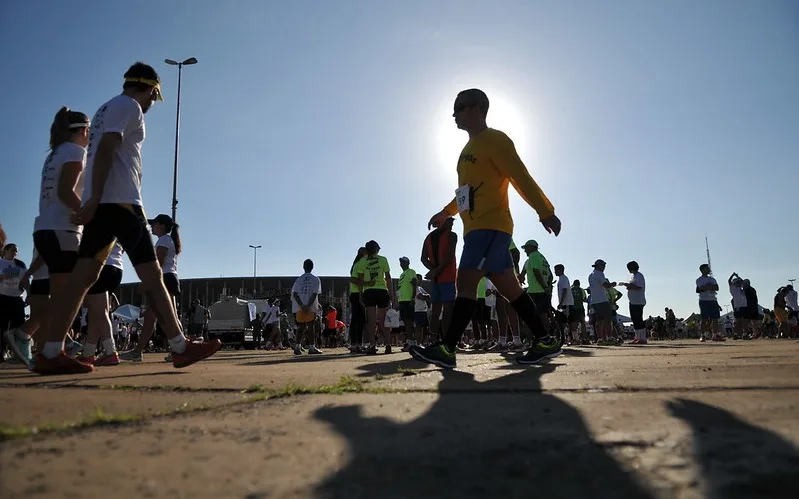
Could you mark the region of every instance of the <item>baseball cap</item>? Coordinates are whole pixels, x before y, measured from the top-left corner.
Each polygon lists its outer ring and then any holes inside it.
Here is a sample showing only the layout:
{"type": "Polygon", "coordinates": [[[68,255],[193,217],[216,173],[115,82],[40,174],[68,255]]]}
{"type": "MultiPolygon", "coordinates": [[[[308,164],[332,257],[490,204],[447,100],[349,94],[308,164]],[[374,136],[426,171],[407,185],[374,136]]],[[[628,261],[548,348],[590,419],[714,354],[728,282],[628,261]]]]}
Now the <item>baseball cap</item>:
{"type": "Polygon", "coordinates": [[[172,218],[168,215],[164,214],[158,214],[155,218],[147,220],[150,225],[155,223],[159,223],[168,227],[171,227],[174,223],[172,218]]]}
{"type": "Polygon", "coordinates": [[[522,245],[522,248],[533,247],[538,247],[538,243],[534,239],[530,239],[522,245]]]}
{"type": "Polygon", "coordinates": [[[606,263],[605,261],[601,259],[597,259],[593,265],[592,266],[592,267],[596,267],[602,265],[606,265],[606,263]]]}
{"type": "Polygon", "coordinates": [[[399,258],[399,261],[402,262],[410,263],[410,261],[408,257],[404,256],[399,258]]]}

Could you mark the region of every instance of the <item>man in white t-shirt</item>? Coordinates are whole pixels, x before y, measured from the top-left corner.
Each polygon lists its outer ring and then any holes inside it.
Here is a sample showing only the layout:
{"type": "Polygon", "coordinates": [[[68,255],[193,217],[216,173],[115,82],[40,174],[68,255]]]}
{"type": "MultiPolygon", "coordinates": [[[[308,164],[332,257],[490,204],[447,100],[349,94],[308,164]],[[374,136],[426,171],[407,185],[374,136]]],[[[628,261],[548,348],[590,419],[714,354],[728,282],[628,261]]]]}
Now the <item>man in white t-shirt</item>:
{"type": "Polygon", "coordinates": [[[308,353],[314,355],[324,353],[315,346],[316,330],[318,325],[317,316],[320,309],[318,298],[322,292],[320,279],[311,273],[314,266],[312,260],[306,259],[303,264],[304,274],[298,277],[292,288],[292,311],[295,315],[295,320],[297,327],[294,349],[294,355],[302,355],[302,341],[304,333],[308,333],[308,353]]]}
{"type": "Polygon", "coordinates": [[[565,322],[569,331],[571,338],[568,342],[570,344],[580,344],[578,324],[574,323],[574,325],[570,319],[572,316],[571,310],[574,305],[574,300],[571,289],[571,281],[565,274],[565,267],[561,264],[556,264],[553,269],[554,273],[557,278],[556,283],[556,290],[558,302],[557,308],[565,315],[565,322]]]}
{"type": "Polygon", "coordinates": [[[281,314],[279,298],[274,298],[271,305],[267,306],[265,318],[264,339],[268,333],[270,335],[268,343],[273,349],[284,349],[282,342],[282,336],[280,324],[280,318],[281,314]]]}
{"type": "Polygon", "coordinates": [[[714,341],[724,341],[724,337],[720,333],[719,321],[721,308],[717,301],[717,293],[719,289],[718,283],[711,275],[711,270],[708,264],[702,264],[699,268],[701,273],[700,277],[696,279],[696,292],[699,296],[700,319],[701,331],[700,341],[704,342],[706,338],[706,333],[714,341]]]}
{"type": "Polygon", "coordinates": [[[142,170],[141,150],[145,135],[144,115],[157,100],[161,100],[160,79],[156,71],[149,65],[137,61],[124,75],[123,92],[100,106],[91,123],[81,210],[73,220],[84,227],[76,265],[67,286],[51,290],[52,309],[49,324],[36,335],[43,344],[42,350],[36,357],[33,370],[41,374],[57,374],[91,372],[94,368],[62,354],[64,338],[87,292],[96,280],[116,241],[120,243],[141,279],[148,306],[152,309],[168,338],[175,368],[185,367],[212,355],[221,348],[221,342],[187,343],[174,307],[165,287],[142,204],[141,182],[142,170]]]}
{"type": "Polygon", "coordinates": [[[729,290],[732,297],[733,313],[734,320],[733,329],[733,338],[740,338],[749,334],[750,328],[747,307],[748,303],[743,286],[743,282],[736,272],[733,272],[728,279],[729,290]]]}
{"type": "Polygon", "coordinates": [[[617,282],[611,282],[605,277],[604,272],[607,263],[601,259],[597,259],[593,265],[594,270],[589,276],[590,307],[592,308],[595,322],[595,329],[597,344],[601,346],[608,346],[618,344],[608,338],[612,328],[611,322],[613,310],[608,298],[606,290],[616,286],[617,282]]]}
{"type": "MultiPolygon", "coordinates": [[[[417,330],[417,334],[424,340],[430,334],[429,325],[430,323],[428,314],[430,306],[431,299],[430,295],[421,285],[417,285],[416,290],[416,294],[414,304],[414,322],[417,330]]],[[[417,283],[422,283],[422,276],[417,273],[417,283]]]]}

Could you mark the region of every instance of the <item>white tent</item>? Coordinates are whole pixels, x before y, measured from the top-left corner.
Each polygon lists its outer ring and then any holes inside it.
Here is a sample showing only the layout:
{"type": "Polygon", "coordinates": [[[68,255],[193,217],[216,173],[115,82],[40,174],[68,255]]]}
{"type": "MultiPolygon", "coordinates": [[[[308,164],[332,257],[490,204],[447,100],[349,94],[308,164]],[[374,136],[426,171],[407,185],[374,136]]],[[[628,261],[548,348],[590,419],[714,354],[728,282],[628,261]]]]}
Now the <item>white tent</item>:
{"type": "Polygon", "coordinates": [[[131,305],[122,305],[115,310],[112,314],[114,316],[125,322],[133,322],[141,316],[141,308],[131,305]]]}

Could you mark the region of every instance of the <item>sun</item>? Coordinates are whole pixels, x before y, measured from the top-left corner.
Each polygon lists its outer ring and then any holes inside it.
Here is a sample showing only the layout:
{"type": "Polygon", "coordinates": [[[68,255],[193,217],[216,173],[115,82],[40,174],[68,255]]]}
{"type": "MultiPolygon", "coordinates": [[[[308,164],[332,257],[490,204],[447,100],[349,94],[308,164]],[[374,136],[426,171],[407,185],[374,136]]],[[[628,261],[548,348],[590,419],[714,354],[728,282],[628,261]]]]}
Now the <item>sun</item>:
{"type": "MultiPolygon", "coordinates": [[[[488,91],[490,106],[487,121],[488,126],[504,132],[513,140],[518,152],[527,150],[531,145],[529,120],[525,120],[519,111],[519,107],[512,104],[513,101],[500,94],[488,91]]],[[[458,158],[462,149],[469,139],[467,133],[457,128],[452,115],[452,101],[440,106],[439,116],[437,120],[437,150],[441,164],[446,168],[451,168],[454,177],[458,158]]]]}

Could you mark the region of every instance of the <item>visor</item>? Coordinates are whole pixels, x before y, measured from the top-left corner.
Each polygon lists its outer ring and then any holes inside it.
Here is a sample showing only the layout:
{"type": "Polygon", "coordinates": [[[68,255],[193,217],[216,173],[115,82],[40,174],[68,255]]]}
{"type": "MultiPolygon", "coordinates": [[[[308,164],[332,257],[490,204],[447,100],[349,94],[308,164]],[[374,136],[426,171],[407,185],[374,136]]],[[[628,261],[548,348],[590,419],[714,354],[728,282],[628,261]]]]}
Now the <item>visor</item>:
{"type": "Polygon", "coordinates": [[[127,77],[129,78],[125,78],[125,82],[129,82],[140,83],[151,86],[153,87],[156,93],[156,99],[163,102],[163,97],[161,91],[160,82],[156,80],[145,78],[127,77]]]}

